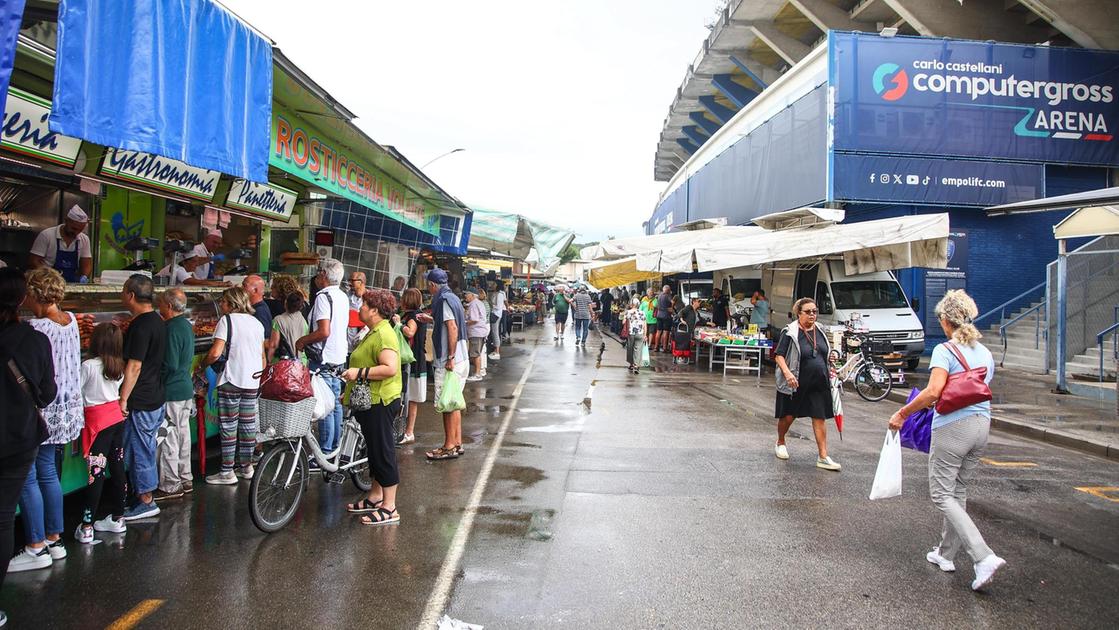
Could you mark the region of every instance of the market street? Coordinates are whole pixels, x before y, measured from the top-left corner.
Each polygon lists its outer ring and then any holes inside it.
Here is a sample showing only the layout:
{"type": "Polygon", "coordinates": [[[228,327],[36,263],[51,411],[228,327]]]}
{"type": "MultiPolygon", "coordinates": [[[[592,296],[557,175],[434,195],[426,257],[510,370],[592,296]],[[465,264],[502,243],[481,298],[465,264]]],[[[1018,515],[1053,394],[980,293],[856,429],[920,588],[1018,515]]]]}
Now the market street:
{"type": "MultiPolygon", "coordinates": [[[[1119,616],[1119,503],[1075,488],[1119,486],[1119,466],[1110,461],[994,431],[968,506],[990,545],[1010,563],[984,595],[967,588],[973,573],[962,553],[957,574],[943,574],[924,560],[941,522],[927,495],[926,456],[906,450],[904,496],[870,503],[868,495],[891,402],[867,403],[847,394],[844,440],[830,427],[830,451],[845,468],[837,474],[814,468],[815,450],[806,424],[795,424],[787,463],[773,458],[772,372],[756,380],[667,365],[634,378],[626,372],[618,343],[593,333],[586,350],[552,342],[549,325],[518,332],[487,381],[467,387],[466,457],[450,462],[428,463],[421,452],[439,439],[440,427],[429,405],[420,417],[416,447],[401,450],[401,524],[374,529],[345,514],[343,503],[355,496],[352,485],[328,486],[313,477],[296,522],[276,534],[264,535],[251,525],[246,508],[247,483],[234,487],[198,485],[193,497],[167,503],[158,519],[133,523],[125,536],[99,535],[105,544],[71,547],[71,556],[48,570],[10,575],[0,601],[15,628],[102,628],[130,613],[140,627],[417,627],[425,613],[449,616],[489,628],[568,627],[602,628],[863,627],[907,623],[920,616],[928,627],[1098,627],[1119,616]],[[465,510],[488,455],[501,439],[477,510],[465,510]],[[460,550],[455,534],[477,514],[460,550]],[[449,588],[446,607],[439,598],[441,585],[449,588]],[[607,346],[599,369],[599,343],[607,346]]],[[[67,532],[78,516],[68,499],[67,532]]]]}

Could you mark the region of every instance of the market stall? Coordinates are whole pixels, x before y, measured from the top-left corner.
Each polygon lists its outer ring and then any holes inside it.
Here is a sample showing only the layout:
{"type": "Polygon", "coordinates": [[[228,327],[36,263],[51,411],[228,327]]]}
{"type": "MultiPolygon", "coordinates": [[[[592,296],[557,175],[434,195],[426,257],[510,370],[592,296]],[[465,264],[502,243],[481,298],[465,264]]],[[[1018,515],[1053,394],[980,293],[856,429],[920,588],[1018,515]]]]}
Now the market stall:
{"type": "Polygon", "coordinates": [[[773,345],[756,326],[752,326],[743,333],[732,333],[720,328],[705,326],[698,326],[694,334],[697,351],[697,363],[701,363],[702,356],[706,353],[708,370],[713,371],[716,364],[722,364],[724,375],[733,370],[756,373],[759,383],[763,370],[763,359],[773,345]]]}

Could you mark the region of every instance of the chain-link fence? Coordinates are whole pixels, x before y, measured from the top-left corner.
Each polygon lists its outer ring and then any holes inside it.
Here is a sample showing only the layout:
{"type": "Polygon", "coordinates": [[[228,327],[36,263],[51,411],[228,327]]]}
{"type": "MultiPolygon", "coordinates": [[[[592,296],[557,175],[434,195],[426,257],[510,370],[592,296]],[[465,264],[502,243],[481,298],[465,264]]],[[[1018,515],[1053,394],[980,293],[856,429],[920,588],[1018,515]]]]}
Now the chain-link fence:
{"type": "MultiPolygon", "coordinates": [[[[1099,377],[1099,357],[1094,350],[1097,346],[1097,335],[1119,321],[1119,236],[1107,236],[1098,238],[1068,254],[1066,317],[1066,351],[1064,357],[1057,357],[1057,263],[1053,262],[1048,265],[1049,365],[1055,370],[1058,359],[1065,361],[1068,377],[1099,377]]],[[[1106,372],[1114,375],[1116,363],[1115,350],[1118,336],[1113,333],[1105,341],[1104,355],[1106,372]]]]}

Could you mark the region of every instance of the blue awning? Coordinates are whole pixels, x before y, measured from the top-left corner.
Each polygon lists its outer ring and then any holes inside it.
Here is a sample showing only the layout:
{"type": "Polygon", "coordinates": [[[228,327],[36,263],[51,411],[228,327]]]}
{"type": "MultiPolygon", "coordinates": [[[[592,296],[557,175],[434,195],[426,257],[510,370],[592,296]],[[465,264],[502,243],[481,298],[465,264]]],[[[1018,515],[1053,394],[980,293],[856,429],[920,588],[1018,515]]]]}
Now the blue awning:
{"type": "Polygon", "coordinates": [[[16,46],[26,0],[0,0],[0,104],[5,103],[16,54],[16,46]]]}
{"type": "Polygon", "coordinates": [[[262,183],[267,181],[272,99],[272,47],[268,41],[211,0],[149,0],[125,3],[118,0],[61,0],[59,10],[58,43],[50,131],[108,146],[152,153],[262,183]]]}

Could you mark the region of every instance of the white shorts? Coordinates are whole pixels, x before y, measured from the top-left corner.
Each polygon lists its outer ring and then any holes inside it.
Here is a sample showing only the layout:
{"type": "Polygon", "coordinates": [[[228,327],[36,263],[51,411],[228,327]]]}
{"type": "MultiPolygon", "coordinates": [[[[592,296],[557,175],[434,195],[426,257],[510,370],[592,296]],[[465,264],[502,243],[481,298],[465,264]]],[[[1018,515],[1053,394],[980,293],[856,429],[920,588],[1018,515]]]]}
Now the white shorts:
{"type": "Polygon", "coordinates": [[[418,376],[409,376],[408,381],[407,397],[409,402],[413,402],[421,404],[427,402],[427,376],[426,372],[418,376]]]}
{"type": "MultiPolygon", "coordinates": [[[[434,368],[435,390],[434,394],[437,401],[440,398],[446,374],[445,361],[436,361],[434,368]]],[[[465,387],[465,383],[469,373],[469,363],[465,361],[461,362],[456,362],[454,368],[454,373],[459,377],[460,389],[460,395],[465,387]]]]}

